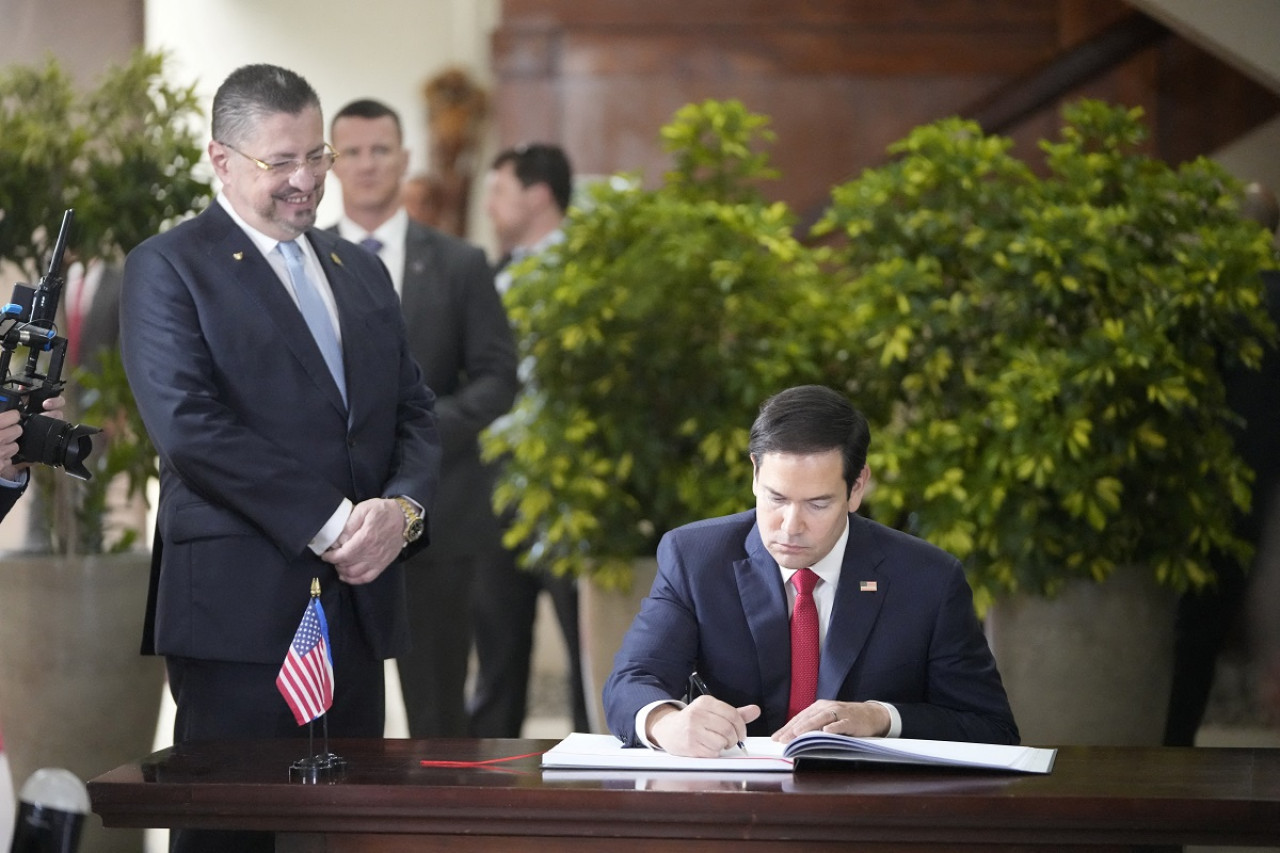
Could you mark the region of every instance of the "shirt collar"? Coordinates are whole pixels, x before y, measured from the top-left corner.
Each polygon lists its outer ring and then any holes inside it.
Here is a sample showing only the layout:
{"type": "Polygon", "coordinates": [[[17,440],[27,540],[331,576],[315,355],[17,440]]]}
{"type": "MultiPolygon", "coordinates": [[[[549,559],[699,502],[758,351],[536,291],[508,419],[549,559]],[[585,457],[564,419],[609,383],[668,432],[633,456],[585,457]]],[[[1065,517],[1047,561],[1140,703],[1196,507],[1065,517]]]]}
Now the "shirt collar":
{"type": "MultiPolygon", "coordinates": [[[[247,223],[236,211],[224,193],[220,192],[216,198],[236,224],[244,231],[265,257],[269,257],[281,241],[262,232],[247,223]]],[[[301,235],[293,242],[297,242],[307,257],[311,254],[309,242],[301,235]]]]}
{"type": "MultiPolygon", "coordinates": [[[[838,584],[844,559],[850,527],[847,514],[846,523],[843,531],[829,552],[810,567],[813,572],[818,575],[821,580],[833,588],[838,584]]],[[[789,569],[780,567],[784,586],[789,582],[796,569],[789,569]]]]}
{"type": "Polygon", "coordinates": [[[408,226],[408,213],[402,206],[387,220],[371,232],[367,231],[344,214],[338,222],[338,229],[340,236],[352,242],[358,243],[365,238],[370,236],[379,240],[384,247],[399,245],[403,245],[408,226]]]}
{"type": "Polygon", "coordinates": [[[548,248],[564,241],[565,235],[562,229],[557,228],[546,235],[530,246],[518,246],[512,249],[511,256],[513,263],[529,256],[541,253],[548,248]]]}

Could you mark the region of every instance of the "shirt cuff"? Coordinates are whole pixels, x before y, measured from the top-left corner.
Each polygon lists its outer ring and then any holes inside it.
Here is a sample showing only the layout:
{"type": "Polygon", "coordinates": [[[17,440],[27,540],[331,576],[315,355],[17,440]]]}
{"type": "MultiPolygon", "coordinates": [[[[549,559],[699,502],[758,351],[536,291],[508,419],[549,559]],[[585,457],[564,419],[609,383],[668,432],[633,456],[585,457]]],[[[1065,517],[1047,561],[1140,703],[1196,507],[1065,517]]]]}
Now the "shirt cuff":
{"type": "Polygon", "coordinates": [[[889,713],[891,720],[889,731],[884,736],[888,738],[896,738],[901,737],[902,727],[901,716],[896,707],[891,704],[874,700],[867,700],[870,702],[884,707],[889,713]]]}
{"type": "Polygon", "coordinates": [[[334,513],[310,542],[309,547],[315,554],[321,555],[333,545],[341,534],[354,507],[350,499],[344,498],[334,513]]]}
{"type": "Polygon", "coordinates": [[[637,739],[646,747],[662,751],[661,747],[651,743],[647,737],[647,718],[654,709],[663,705],[671,705],[679,709],[683,709],[688,705],[684,702],[677,700],[657,700],[641,708],[636,714],[635,721],[637,739]]]}
{"type": "Polygon", "coordinates": [[[11,480],[0,477],[0,487],[9,488],[24,488],[27,484],[29,477],[29,472],[24,469],[18,473],[17,479],[11,480]]]}

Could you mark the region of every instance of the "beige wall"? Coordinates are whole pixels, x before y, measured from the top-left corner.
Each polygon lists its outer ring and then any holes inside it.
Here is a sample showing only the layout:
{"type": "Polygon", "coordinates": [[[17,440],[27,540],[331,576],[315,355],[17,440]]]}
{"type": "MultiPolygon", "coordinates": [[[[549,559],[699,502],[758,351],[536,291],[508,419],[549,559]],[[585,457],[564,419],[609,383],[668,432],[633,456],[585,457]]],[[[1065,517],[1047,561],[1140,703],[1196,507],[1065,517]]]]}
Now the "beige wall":
{"type": "Polygon", "coordinates": [[[50,54],[56,56],[78,81],[84,84],[90,83],[101,69],[128,56],[143,40],[143,0],[0,0],[0,65],[40,63],[50,54]]]}

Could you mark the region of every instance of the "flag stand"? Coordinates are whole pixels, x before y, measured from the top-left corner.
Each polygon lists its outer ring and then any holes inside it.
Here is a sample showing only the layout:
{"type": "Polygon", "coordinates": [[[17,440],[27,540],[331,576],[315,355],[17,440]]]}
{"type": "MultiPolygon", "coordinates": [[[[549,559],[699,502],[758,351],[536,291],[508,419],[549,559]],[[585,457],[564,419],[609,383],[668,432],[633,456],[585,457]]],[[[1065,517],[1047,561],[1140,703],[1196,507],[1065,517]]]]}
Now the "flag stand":
{"type": "Polygon", "coordinates": [[[322,752],[316,753],[314,749],[314,719],[308,723],[308,747],[309,757],[296,760],[291,766],[289,772],[290,782],[304,784],[335,784],[341,781],[345,776],[347,764],[346,760],[330,752],[328,747],[327,713],[323,718],[323,739],[322,752]]]}
{"type": "Polygon", "coordinates": [[[311,599],[277,680],[277,686],[289,704],[299,724],[305,721],[308,726],[308,757],[296,760],[289,769],[289,782],[304,784],[336,784],[346,776],[347,761],[329,751],[327,711],[332,704],[333,690],[332,664],[326,619],[319,603],[320,590],[318,578],[312,578],[311,599]],[[316,752],[314,744],[314,724],[317,717],[323,719],[323,740],[321,752],[316,752]]]}

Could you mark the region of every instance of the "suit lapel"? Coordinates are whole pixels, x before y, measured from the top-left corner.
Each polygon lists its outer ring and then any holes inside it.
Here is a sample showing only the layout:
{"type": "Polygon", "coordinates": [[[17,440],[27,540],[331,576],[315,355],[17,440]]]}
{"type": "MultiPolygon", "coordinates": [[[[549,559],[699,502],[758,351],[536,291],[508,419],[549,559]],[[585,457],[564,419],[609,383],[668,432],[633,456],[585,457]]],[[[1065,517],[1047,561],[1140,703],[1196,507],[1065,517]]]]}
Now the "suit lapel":
{"type": "MultiPolygon", "coordinates": [[[[368,333],[356,319],[364,316],[359,305],[360,285],[352,273],[348,271],[339,246],[333,241],[317,240],[317,232],[308,232],[308,236],[330,286],[334,299],[342,338],[343,364],[348,396],[347,408],[353,408],[359,382],[353,382],[351,378],[363,375],[364,371],[359,361],[363,350],[358,344],[368,333]]],[[[313,346],[326,380],[326,393],[339,409],[344,409],[341,395],[320,354],[318,346],[313,346]]]]}
{"type": "Polygon", "coordinates": [[[790,687],[790,633],[788,609],[778,566],[763,544],[757,527],[753,526],[746,540],[747,559],[735,564],[736,577],[744,611],[754,642],[760,666],[759,674],[764,700],[763,714],[771,730],[781,727],[784,721],[790,687]]]}
{"type": "MultiPolygon", "coordinates": [[[[259,306],[258,314],[267,318],[278,329],[278,338],[310,375],[318,388],[339,411],[345,411],[340,392],[302,314],[273,268],[250,238],[235,222],[219,203],[214,202],[199,217],[209,236],[209,255],[212,262],[220,266],[229,278],[236,282],[240,292],[259,306]]],[[[326,274],[331,276],[330,267],[326,266],[326,274]]],[[[339,316],[343,313],[339,302],[339,316]]],[[[319,254],[324,265],[324,254],[319,254]]]]}
{"type": "Polygon", "coordinates": [[[857,515],[851,515],[849,534],[831,618],[823,649],[819,672],[818,698],[834,699],[864,647],[889,589],[889,579],[879,571],[881,556],[875,549],[868,532],[868,527],[857,515]],[[866,589],[863,582],[873,582],[866,589]]]}

